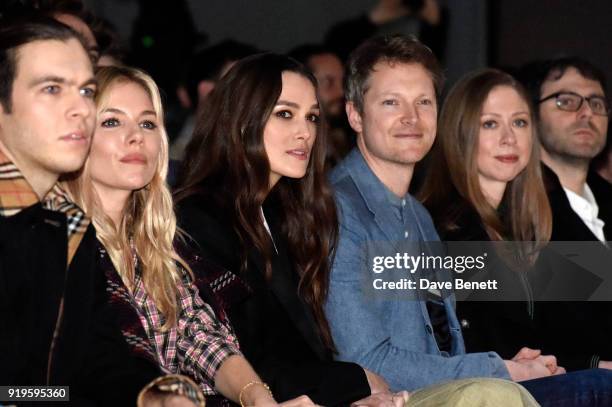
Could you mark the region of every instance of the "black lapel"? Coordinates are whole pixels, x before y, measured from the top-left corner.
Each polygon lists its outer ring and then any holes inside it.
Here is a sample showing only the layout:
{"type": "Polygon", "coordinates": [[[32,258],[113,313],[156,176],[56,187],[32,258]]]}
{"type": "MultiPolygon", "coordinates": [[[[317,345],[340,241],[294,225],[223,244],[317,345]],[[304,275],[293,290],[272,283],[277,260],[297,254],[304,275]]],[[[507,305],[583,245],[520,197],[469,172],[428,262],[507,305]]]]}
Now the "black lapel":
{"type": "Polygon", "coordinates": [[[604,231],[605,236],[608,241],[612,241],[612,184],[611,184],[594,171],[590,171],[587,178],[587,182],[593,193],[599,207],[599,218],[605,222],[604,231]]]}
{"type": "Polygon", "coordinates": [[[553,229],[551,239],[553,241],[597,241],[598,239],[584,223],[580,217],[573,210],[557,175],[546,165],[542,164],[542,173],[550,202],[553,216],[553,229]]]}
{"type": "MultiPolygon", "coordinates": [[[[290,318],[311,348],[317,354],[320,359],[325,360],[327,353],[318,332],[318,327],[309,306],[298,296],[297,285],[298,287],[298,279],[290,262],[286,245],[284,239],[281,238],[280,229],[271,218],[270,213],[265,213],[270,227],[278,253],[274,253],[272,261],[272,274],[269,283],[271,290],[285,309],[290,318]]],[[[262,256],[252,250],[249,254],[250,260],[254,262],[264,276],[265,274],[265,267],[262,256]]]]}

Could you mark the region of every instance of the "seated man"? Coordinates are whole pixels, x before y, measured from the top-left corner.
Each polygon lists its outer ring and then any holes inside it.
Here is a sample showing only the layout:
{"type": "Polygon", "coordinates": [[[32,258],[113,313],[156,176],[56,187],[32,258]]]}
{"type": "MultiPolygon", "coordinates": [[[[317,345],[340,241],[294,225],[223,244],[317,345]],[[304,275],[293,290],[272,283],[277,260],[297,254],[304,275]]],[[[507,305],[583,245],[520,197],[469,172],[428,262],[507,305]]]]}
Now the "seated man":
{"type": "Polygon", "coordinates": [[[73,203],[57,182],[61,175],[80,170],[87,156],[95,123],[94,97],[96,88],[92,64],[79,34],[63,24],[47,17],[32,16],[13,20],[3,18],[0,28],[0,362],[0,385],[40,386],[45,385],[69,386],[69,399],[78,406],[93,402],[103,405],[133,405],[143,386],[162,374],[158,367],[142,358],[132,357],[115,321],[99,304],[104,304],[103,276],[95,273],[96,240],[93,226],[82,210],[73,203]]]}
{"type": "MultiPolygon", "coordinates": [[[[357,134],[357,147],[332,171],[331,180],[335,191],[340,223],[340,236],[332,270],[326,311],[340,359],[358,363],[384,377],[392,388],[415,389],[450,380],[472,377],[499,377],[521,381],[565,373],[552,356],[542,356],[539,351],[524,348],[511,360],[503,360],[494,352],[466,354],[459,324],[454,310],[452,294],[425,299],[392,299],[368,296],[364,284],[372,274],[363,275],[372,261],[367,255],[372,246],[393,246],[407,242],[420,251],[430,242],[439,240],[429,214],[408,192],[414,166],[429,150],[435,138],[437,114],[436,94],[441,86],[441,73],[432,52],[417,41],[398,37],[384,37],[366,41],[349,58],[346,86],[347,110],[350,124],[357,134]]],[[[611,373],[603,369],[522,382],[540,403],[544,401],[555,405],[578,396],[590,406],[597,403],[588,396],[612,389],[611,373]]]]}

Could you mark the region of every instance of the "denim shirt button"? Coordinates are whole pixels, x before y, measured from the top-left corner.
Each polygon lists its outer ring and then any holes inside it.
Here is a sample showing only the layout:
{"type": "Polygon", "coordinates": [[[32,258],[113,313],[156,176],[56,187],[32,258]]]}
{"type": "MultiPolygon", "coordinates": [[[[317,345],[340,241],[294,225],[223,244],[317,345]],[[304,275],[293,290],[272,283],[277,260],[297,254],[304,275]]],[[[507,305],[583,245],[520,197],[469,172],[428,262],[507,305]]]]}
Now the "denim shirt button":
{"type": "Polygon", "coordinates": [[[433,332],[433,330],[431,326],[429,324],[428,326],[427,324],[426,329],[429,334],[432,334],[433,332]]]}

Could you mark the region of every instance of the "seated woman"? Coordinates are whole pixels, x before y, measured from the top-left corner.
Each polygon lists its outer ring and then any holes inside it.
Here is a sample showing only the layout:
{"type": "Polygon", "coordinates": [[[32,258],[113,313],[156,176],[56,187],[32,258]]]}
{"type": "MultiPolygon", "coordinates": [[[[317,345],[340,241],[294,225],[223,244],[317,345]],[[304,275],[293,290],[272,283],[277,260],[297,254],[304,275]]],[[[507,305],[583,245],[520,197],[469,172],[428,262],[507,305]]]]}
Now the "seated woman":
{"type": "MultiPolygon", "coordinates": [[[[165,183],[168,161],[168,146],[159,91],[152,79],[141,71],[130,68],[107,67],[100,69],[96,76],[98,82],[96,127],[88,160],[77,178],[68,182],[68,188],[75,200],[92,218],[99,241],[99,255],[96,259],[101,278],[100,289],[108,293],[105,303],[101,304],[98,316],[101,321],[117,325],[117,331],[123,335],[127,350],[126,357],[156,365],[158,374],[185,375],[197,384],[202,392],[190,390],[194,402],[203,399],[198,393],[209,395],[221,394],[235,402],[251,405],[276,405],[270,391],[242,356],[231,328],[218,320],[210,306],[202,300],[195,285],[191,268],[174,248],[176,225],[171,195],[165,183]]],[[[189,386],[190,381],[172,377],[154,383],[157,389],[189,386]]],[[[131,400],[126,396],[122,405],[134,404],[135,398],[131,400]]],[[[311,405],[304,397],[298,404],[311,405]]],[[[224,401],[213,397],[213,404],[224,401]]],[[[107,355],[97,354],[103,360],[107,355]]],[[[113,397],[114,391],[109,391],[109,397],[113,397]]]]}
{"type": "MultiPolygon", "coordinates": [[[[433,153],[431,171],[420,194],[424,204],[430,212],[442,240],[453,241],[494,241],[513,240],[533,243],[520,253],[524,261],[522,273],[515,273],[498,257],[487,259],[487,263],[503,268],[496,275],[509,284],[508,279],[516,278],[516,287],[529,284],[525,273],[533,263],[528,251],[537,252],[549,239],[551,231],[551,213],[540,174],[538,144],[534,137],[532,113],[525,91],[510,75],[494,70],[487,70],[469,76],[456,85],[448,96],[441,113],[437,143],[433,153]]],[[[539,347],[532,319],[533,304],[526,288],[523,302],[486,303],[458,302],[457,314],[462,322],[466,348],[470,353],[492,348],[506,359],[511,359],[522,346],[539,347]],[[496,318],[481,310],[488,305],[496,307],[496,318]]]]}
{"type": "Polygon", "coordinates": [[[274,394],[282,400],[304,393],[321,405],[346,404],[387,388],[383,380],[355,364],[332,361],[333,344],[323,309],[329,270],[328,254],[332,252],[337,232],[335,209],[330,190],[324,178],[324,135],[319,131],[320,113],[315,80],[303,66],[285,56],[263,54],[244,59],[235,65],[215,87],[200,115],[192,141],[187,148],[180,184],[176,194],[178,223],[197,243],[207,258],[227,270],[227,274],[208,277],[226,309],[246,357],[271,387],[274,394]]]}
{"type": "MultiPolygon", "coordinates": [[[[504,358],[511,358],[524,346],[539,349],[548,349],[541,339],[540,325],[534,317],[534,307],[532,282],[538,279],[537,273],[527,273],[538,259],[538,254],[548,241],[551,233],[551,211],[541,177],[539,161],[539,145],[535,136],[533,112],[526,91],[512,76],[494,69],[487,69],[469,75],[456,84],[447,97],[441,112],[437,139],[428,176],[420,193],[420,198],[430,212],[442,240],[451,241],[500,241],[515,242],[513,256],[508,256],[507,249],[496,246],[488,252],[487,264],[518,301],[481,302],[477,301],[457,302],[457,313],[461,322],[467,351],[474,352],[493,349],[504,358]]],[[[593,370],[591,374],[603,383],[611,377],[608,372],[593,370]]],[[[558,355],[563,362],[566,355],[558,355]]]]}

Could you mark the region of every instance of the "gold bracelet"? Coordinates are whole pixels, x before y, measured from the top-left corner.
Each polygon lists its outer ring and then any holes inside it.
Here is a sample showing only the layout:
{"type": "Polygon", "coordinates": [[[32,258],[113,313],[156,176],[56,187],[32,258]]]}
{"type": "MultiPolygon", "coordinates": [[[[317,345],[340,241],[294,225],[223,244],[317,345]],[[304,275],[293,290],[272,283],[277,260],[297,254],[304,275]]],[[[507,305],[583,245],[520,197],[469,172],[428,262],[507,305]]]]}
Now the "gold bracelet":
{"type": "Polygon", "coordinates": [[[241,407],[245,407],[245,405],[243,401],[243,395],[246,390],[250,387],[257,384],[263,386],[268,392],[271,397],[273,397],[272,393],[269,386],[266,383],[258,381],[251,381],[249,382],[243,386],[239,394],[239,400],[241,407]]]}

